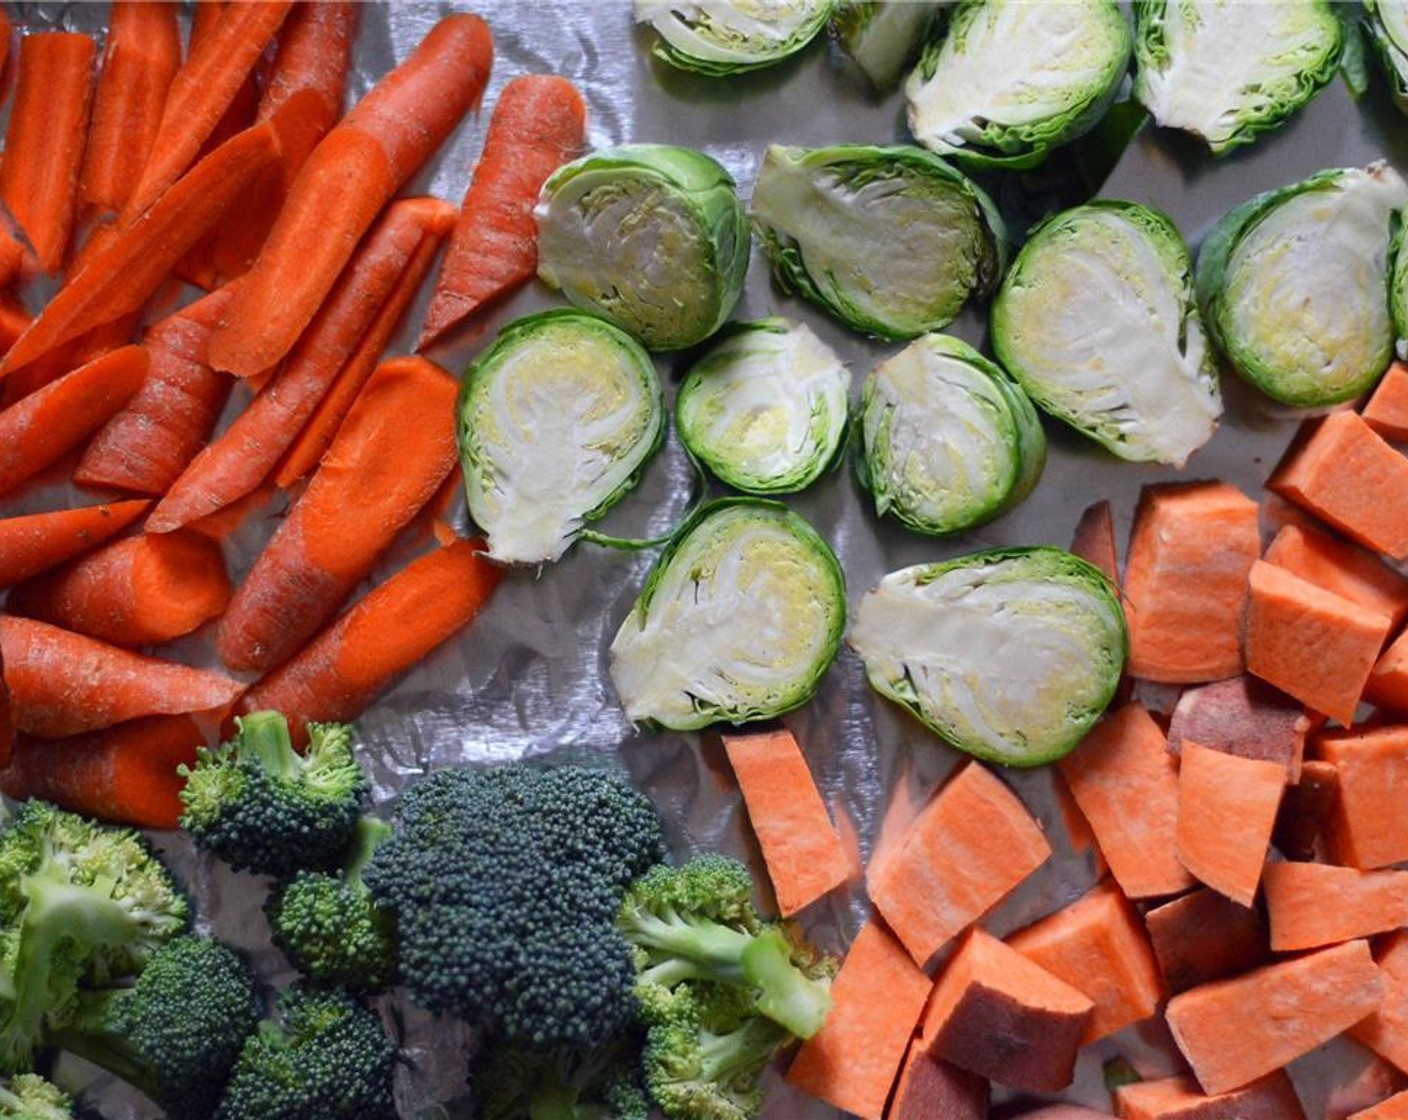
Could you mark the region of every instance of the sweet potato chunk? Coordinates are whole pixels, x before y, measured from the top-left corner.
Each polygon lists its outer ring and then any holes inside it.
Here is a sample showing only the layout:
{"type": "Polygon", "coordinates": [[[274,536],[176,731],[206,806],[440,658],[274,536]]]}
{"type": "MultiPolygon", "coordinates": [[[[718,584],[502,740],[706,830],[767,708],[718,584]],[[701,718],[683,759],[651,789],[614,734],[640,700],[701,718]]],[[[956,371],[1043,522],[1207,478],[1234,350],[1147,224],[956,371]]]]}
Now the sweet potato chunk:
{"type": "Polygon", "coordinates": [[[1324,946],[1392,930],[1408,925],[1408,871],[1369,871],[1305,862],[1269,863],[1264,871],[1264,885],[1272,951],[1291,952],[1324,946]]]}
{"type": "Polygon", "coordinates": [[[1254,901],[1285,783],[1285,767],[1279,763],[1249,759],[1209,749],[1191,741],[1184,742],[1179,775],[1179,801],[1176,848],[1178,859],[1198,880],[1246,907],[1254,901]]]}
{"type": "Polygon", "coordinates": [[[1246,674],[1186,690],[1173,710],[1168,736],[1169,748],[1177,754],[1186,739],[1210,748],[1242,757],[1282,763],[1286,767],[1289,784],[1298,780],[1306,736],[1315,723],[1299,703],[1267,684],[1246,674]]]}
{"type": "Polygon", "coordinates": [[[1387,565],[1375,554],[1346,541],[1306,526],[1287,525],[1279,531],[1263,557],[1267,562],[1284,569],[1315,585],[1390,616],[1393,628],[1398,628],[1408,616],[1408,579],[1387,565]]]}
{"type": "Polygon", "coordinates": [[[1369,729],[1326,732],[1315,739],[1318,754],[1337,769],[1339,796],[1333,800],[1327,819],[1327,839],[1334,862],[1368,870],[1408,860],[1408,780],[1408,726],[1392,725],[1369,729]]]}
{"type": "Polygon", "coordinates": [[[1266,961],[1269,955],[1268,934],[1263,918],[1255,908],[1245,907],[1209,888],[1202,888],[1147,911],[1144,917],[1153,950],[1169,994],[1176,994],[1208,982],[1250,970],[1266,961]]]}
{"type": "Polygon", "coordinates": [[[1363,407],[1361,414],[1366,423],[1385,439],[1401,442],[1408,441],[1408,368],[1402,361],[1394,361],[1384,375],[1363,407]]]}
{"type": "Polygon", "coordinates": [[[989,1113],[990,1085],[984,1078],[931,1056],[917,1042],[911,1046],[885,1120],[987,1120],[989,1113]]]}
{"type": "Polygon", "coordinates": [[[1385,985],[1385,997],[1379,1009],[1348,1029],[1350,1036],[1401,1070],[1408,1073],[1408,933],[1399,931],[1376,942],[1374,955],[1385,985]]]}
{"type": "Polygon", "coordinates": [[[1116,1115],[1122,1120],[1305,1120],[1305,1115],[1290,1079],[1279,1070],[1239,1089],[1214,1096],[1205,1095],[1191,1077],[1178,1077],[1123,1086],[1115,1090],[1116,1115]]]}
{"type": "Polygon", "coordinates": [[[1299,780],[1285,790],[1273,835],[1273,844],[1287,859],[1309,861],[1319,857],[1322,846],[1322,839],[1327,819],[1338,793],[1338,772],[1333,764],[1313,758],[1303,763],[1299,780]]]}

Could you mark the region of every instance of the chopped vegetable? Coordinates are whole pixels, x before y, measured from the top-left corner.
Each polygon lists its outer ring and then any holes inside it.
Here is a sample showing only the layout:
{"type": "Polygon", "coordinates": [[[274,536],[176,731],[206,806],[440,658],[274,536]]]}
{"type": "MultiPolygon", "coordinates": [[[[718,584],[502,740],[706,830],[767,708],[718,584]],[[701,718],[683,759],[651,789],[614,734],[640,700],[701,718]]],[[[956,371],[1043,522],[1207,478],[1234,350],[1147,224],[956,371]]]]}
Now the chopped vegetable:
{"type": "Polygon", "coordinates": [[[1291,952],[1310,949],[1395,930],[1408,925],[1408,872],[1391,870],[1365,871],[1316,863],[1287,861],[1267,863],[1263,879],[1273,952],[1291,952]]]}
{"type": "Polygon", "coordinates": [[[1245,907],[1254,903],[1286,781],[1286,767],[1278,762],[1242,757],[1185,740],[1181,748],[1178,782],[1178,814],[1175,850],[1179,861],[1200,881],[1245,907]]]}
{"type": "Polygon", "coordinates": [[[16,516],[0,519],[0,587],[7,587],[35,576],[102,544],[122,532],[145,514],[152,504],[145,500],[131,500],[57,511],[16,516]]]}
{"type": "Polygon", "coordinates": [[[23,1073],[8,1079],[0,1079],[0,1118],[7,1120],[74,1120],[72,1097],[37,1074],[23,1073]]]}
{"type": "Polygon", "coordinates": [[[649,1120],[650,1108],[639,1066],[639,1046],[631,1036],[621,1036],[596,1049],[585,1051],[561,1050],[544,1051],[520,1043],[491,1039],[482,1048],[470,1072],[479,1120],[534,1120],[563,1117],[569,1120],[649,1120]]]}
{"type": "Polygon", "coordinates": [[[1377,51],[1395,103],[1403,111],[1408,112],[1408,5],[1401,0],[1366,0],[1364,7],[1366,15],[1364,25],[1377,51]]]}
{"type": "Polygon", "coordinates": [[[1113,586],[1119,587],[1120,581],[1112,508],[1109,500],[1101,500],[1086,508],[1078,522],[1072,538],[1071,552],[1100,570],[1113,586]]]}
{"type": "Polygon", "coordinates": [[[771,0],[762,4],[754,0],[634,0],[635,21],[650,24],[660,37],[651,48],[654,56],[676,67],[713,77],[724,77],[773,65],[800,51],[821,32],[832,12],[835,0],[771,0]]]}
{"type": "Polygon", "coordinates": [[[911,1045],[893,1093],[892,1102],[887,1115],[891,1120],[988,1120],[990,1100],[990,1085],[986,1079],[937,1058],[926,1052],[917,1041],[911,1045]]]}
{"type": "Polygon", "coordinates": [[[1391,725],[1376,728],[1350,729],[1321,734],[1316,741],[1317,755],[1337,768],[1338,796],[1333,800],[1326,826],[1331,858],[1337,863],[1366,870],[1382,867],[1408,860],[1408,817],[1396,810],[1400,802],[1398,795],[1408,781],[1408,729],[1391,725]]]}
{"type": "Polygon", "coordinates": [[[1308,861],[1325,858],[1324,836],[1331,807],[1338,797],[1338,770],[1333,764],[1319,759],[1303,761],[1298,780],[1285,791],[1273,836],[1273,844],[1287,860],[1308,861]]]}
{"type": "Polygon", "coordinates": [[[1266,1117],[1270,1120],[1305,1120],[1305,1115],[1293,1084],[1284,1072],[1278,1070],[1240,1088],[1212,1097],[1202,1094],[1194,1078],[1183,1076],[1140,1082],[1116,1088],[1114,1094],[1118,1115],[1127,1120],[1193,1120],[1200,1116],[1266,1117]]]}
{"type": "Polygon", "coordinates": [[[1153,950],[1169,994],[1174,995],[1208,982],[1248,972],[1270,959],[1267,925],[1256,908],[1242,906],[1211,889],[1200,888],[1151,908],[1144,914],[1153,950]]]}
{"type": "Polygon", "coordinates": [[[937,12],[944,8],[943,0],[839,0],[831,18],[830,29],[844,50],[856,63],[878,90],[886,91],[896,86],[905,70],[918,56],[937,12]]]}
{"type": "Polygon", "coordinates": [[[1285,768],[1287,785],[1296,783],[1300,776],[1306,733],[1318,722],[1291,698],[1251,676],[1241,675],[1183,691],[1173,711],[1168,731],[1169,749],[1177,754],[1185,741],[1242,757],[1279,763],[1285,768]]]}
{"type": "Polygon", "coordinates": [[[1408,1056],[1408,1002],[1404,998],[1408,991],[1408,932],[1398,930],[1376,941],[1375,959],[1385,986],[1385,996],[1380,1008],[1348,1029],[1350,1037],[1387,1059],[1400,1069],[1408,1056]]]}
{"type": "Polygon", "coordinates": [[[1314,528],[1298,525],[1287,525],[1280,529],[1265,553],[1264,560],[1318,586],[1390,616],[1393,630],[1397,631],[1408,616],[1408,579],[1368,551],[1314,528]]]}
{"type": "Polygon", "coordinates": [[[1372,428],[1386,439],[1401,443],[1408,439],[1408,364],[1396,360],[1390,366],[1361,410],[1362,417],[1372,428]]]}

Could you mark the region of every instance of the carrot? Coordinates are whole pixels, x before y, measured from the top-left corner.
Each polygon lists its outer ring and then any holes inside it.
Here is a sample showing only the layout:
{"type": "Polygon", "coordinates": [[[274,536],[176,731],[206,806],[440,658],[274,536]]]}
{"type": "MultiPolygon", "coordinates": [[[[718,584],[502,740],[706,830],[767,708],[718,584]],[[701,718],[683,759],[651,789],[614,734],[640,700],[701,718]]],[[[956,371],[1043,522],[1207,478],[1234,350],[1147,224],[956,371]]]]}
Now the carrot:
{"type": "Polygon", "coordinates": [[[95,96],[78,193],[80,216],[86,219],[121,212],[130,197],[147,158],[162,115],[169,87],[182,59],[176,4],[165,0],[116,0],[111,4],[108,34],[95,96]]]}
{"type": "Polygon", "coordinates": [[[1349,1036],[1389,1061],[1400,1070],[1408,1070],[1408,932],[1397,931],[1379,940],[1375,946],[1374,956],[1385,986],[1385,997],[1378,1010],[1349,1028],[1349,1036]]]}
{"type": "Polygon", "coordinates": [[[1112,509],[1109,500],[1102,500],[1091,505],[1084,510],[1073,534],[1071,552],[1094,565],[1116,586],[1120,584],[1112,509]]]}
{"type": "MultiPolygon", "coordinates": [[[[3,653],[0,650],[0,773],[11,764],[16,736],[9,690],[5,679],[3,653]]],[[[0,13],[0,19],[4,15],[0,13]]]]}
{"type": "Polygon", "coordinates": [[[1208,982],[1251,970],[1269,958],[1268,934],[1264,920],[1255,908],[1245,907],[1208,888],[1201,888],[1146,911],[1145,920],[1153,952],[1168,992],[1173,995],[1208,982]]]}
{"type": "Polygon", "coordinates": [[[1408,926],[1408,871],[1379,870],[1366,872],[1355,869],[1300,862],[1269,863],[1264,870],[1264,886],[1273,952],[1289,952],[1317,948],[1408,926]]]}
{"type": "Polygon", "coordinates": [[[786,730],[723,736],[723,744],[736,777],[783,916],[791,916],[842,884],[850,876],[850,863],[795,738],[786,730]]]}
{"type": "Polygon", "coordinates": [[[231,139],[203,160],[134,221],[122,227],[113,239],[62,287],[0,363],[0,376],[5,376],[88,331],[141,308],[169,274],[173,263],[212,225],[218,221],[249,179],[277,159],[278,147],[273,128],[259,124],[231,139]]]}
{"type": "Polygon", "coordinates": [[[1408,860],[1408,816],[1401,809],[1408,801],[1408,728],[1396,725],[1377,728],[1324,733],[1314,742],[1320,758],[1336,767],[1338,795],[1333,801],[1325,824],[1330,854],[1336,863],[1368,870],[1408,860]]]}
{"type": "Polygon", "coordinates": [[[95,435],[75,469],[72,479],[80,485],[106,487],[154,495],[164,494],[209,439],[230,392],[233,380],[206,365],[206,347],[215,322],[229,301],[229,289],[219,289],[150,327],[142,343],[151,361],[148,376],[132,399],[95,435]]]}
{"type": "Polygon", "coordinates": [[[48,32],[28,35],[21,41],[17,85],[0,164],[0,200],[14,217],[33,248],[40,268],[47,273],[57,271],[63,262],[72,231],[79,175],[83,163],[89,111],[94,82],[95,42],[88,36],[74,33],[48,32]]]}
{"type": "Polygon", "coordinates": [[[138,346],[121,348],[93,361],[0,412],[0,494],[13,489],[53,463],[97,430],[131,398],[145,378],[148,366],[147,354],[138,346]]]}
{"type": "Polygon", "coordinates": [[[1273,844],[1288,860],[1313,861],[1322,854],[1324,828],[1332,805],[1338,794],[1338,772],[1335,766],[1325,761],[1312,759],[1304,763],[1297,783],[1286,788],[1273,834],[1273,844]]]}
{"type": "Polygon", "coordinates": [[[1271,964],[1235,978],[1211,982],[1171,998],[1165,1016],[1178,1044],[1206,1094],[1217,1094],[1246,1085],[1300,1057],[1378,1009],[1385,989],[1366,941],[1357,940],[1271,964]]]}
{"type": "MultiPolygon", "coordinates": [[[[369,334],[419,246],[429,239],[438,244],[437,230],[447,231],[454,212],[444,203],[433,199],[408,199],[392,204],[280,371],[219,439],[201,451],[179,475],[154,513],[149,528],[157,532],[168,531],[211,514],[257,489],[284,453],[361,339],[369,334]]],[[[203,353],[208,357],[211,336],[207,336],[203,353]]],[[[234,298],[231,294],[222,307],[226,313],[234,298]]]]}
{"type": "Polygon", "coordinates": [[[1144,707],[1134,702],[1106,715],[1074,751],[1060,762],[1060,769],[1081,812],[1087,820],[1118,884],[1130,899],[1144,899],[1175,893],[1193,885],[1193,879],[1176,859],[1175,846],[1178,798],[1178,774],[1176,758],[1167,750],[1166,737],[1144,707]],[[1132,804],[1141,807],[1137,814],[1130,811],[1132,804]]]}
{"type": "Polygon", "coordinates": [[[482,542],[460,540],[427,554],[376,587],[291,660],[256,683],[238,706],[241,712],[272,708],[285,712],[296,741],[306,741],[305,725],[310,721],[352,721],[395,678],[469,623],[485,604],[504,571],[481,556],[482,542]]]}
{"type": "Polygon", "coordinates": [[[0,76],[3,76],[4,67],[9,57],[13,27],[8,13],[4,8],[0,8],[0,76]]]}
{"type": "Polygon", "coordinates": [[[1020,799],[980,763],[966,763],[924,808],[906,834],[899,848],[870,870],[868,884],[871,901],[918,963],[925,964],[934,953],[1017,887],[1051,856],[1050,844],[1020,799]]]}
{"type": "Polygon", "coordinates": [[[930,1055],[917,1043],[912,1043],[901,1068],[890,1108],[886,1112],[886,1120],[988,1120],[990,1087],[985,1079],[930,1055]]]}
{"type": "Polygon", "coordinates": [[[534,277],[537,266],[537,226],[533,214],[543,183],[559,166],[575,157],[585,144],[586,106],[578,90],[567,78],[529,74],[506,83],[493,110],[481,156],[460,209],[460,215],[436,281],[417,348],[423,352],[484,305],[499,300],[534,277]]]}
{"type": "Polygon", "coordinates": [[[1346,1120],[1408,1120],[1408,1092],[1404,1092],[1395,1095],[1369,1108],[1354,1113],[1346,1120]]]}
{"type": "Polygon", "coordinates": [[[196,722],[187,715],[159,715],[131,721],[109,729],[62,740],[19,738],[11,764],[0,772],[0,790],[15,799],[38,797],[72,811],[114,823],[154,829],[176,829],[183,807],[178,795],[185,782],[176,771],[180,764],[194,765],[197,747],[205,745],[205,738],[196,722]]]}
{"type": "Polygon", "coordinates": [[[1386,439],[1398,442],[1408,441],[1408,365],[1401,361],[1394,361],[1365,404],[1361,413],[1366,423],[1386,439]]]}
{"type": "Polygon", "coordinates": [[[1233,675],[1241,670],[1240,621],[1246,594],[1247,571],[1260,552],[1257,505],[1233,486],[1219,482],[1149,485],[1142,492],[1131,535],[1123,587],[1130,632],[1129,674],[1137,678],[1168,683],[1202,683],[1233,675]]]}
{"type": "MultiPolygon", "coordinates": [[[[8,350],[33,320],[31,315],[16,301],[9,299],[0,299],[0,354],[8,350]]],[[[5,282],[0,279],[0,287],[5,282]]]]}
{"type": "Polygon", "coordinates": [[[1264,556],[1266,561],[1286,570],[1315,585],[1390,616],[1393,630],[1397,630],[1408,617],[1408,579],[1385,564],[1375,555],[1355,545],[1309,527],[1289,525],[1279,531],[1264,556]]]}
{"type": "Polygon", "coordinates": [[[1178,860],[1200,881],[1243,905],[1250,906],[1254,901],[1286,781],[1286,770],[1282,763],[1247,758],[1208,748],[1190,740],[1183,743],[1178,782],[1179,793],[1176,850],[1178,860]]]}
{"type": "Polygon", "coordinates": [[[134,329],[141,313],[132,313],[93,329],[54,350],[0,381],[0,407],[7,407],[49,385],[73,370],[132,342],[134,329]]]}
{"type": "Polygon", "coordinates": [[[1114,884],[1106,879],[1073,903],[1006,938],[1011,948],[1090,998],[1095,1006],[1080,1044],[1085,1045],[1154,1014],[1163,995],[1161,978],[1149,939],[1137,912],[1114,884]]]}
{"type": "Polygon", "coordinates": [[[1258,560],[1251,568],[1244,634],[1247,670],[1307,705],[1346,725],[1350,724],[1391,625],[1390,616],[1318,587],[1274,565],[1258,560]]]}
{"type": "Polygon", "coordinates": [[[134,646],[157,644],[188,634],[223,611],[232,592],[220,546],[207,538],[193,533],[133,536],[102,547],[56,570],[13,588],[5,604],[11,613],[40,620],[117,645],[134,646]]]}
{"type": "Polygon", "coordinates": [[[441,19],[407,60],[392,71],[319,143],[305,163],[266,242],[211,346],[214,366],[248,377],[274,365],[289,352],[324,300],[363,235],[387,201],[417,171],[481,96],[492,62],[492,41],[486,24],[476,16],[462,13],[441,19]]]}
{"type": "Polygon", "coordinates": [[[1241,675],[1229,679],[1185,690],[1172,713],[1168,736],[1169,748],[1177,754],[1186,740],[1242,757],[1281,763],[1286,768],[1288,785],[1299,780],[1307,732],[1322,723],[1281,692],[1252,677],[1241,675]]]}
{"type": "Polygon", "coordinates": [[[802,1044],[785,1077],[789,1084],[863,1120],[881,1120],[908,1042],[934,985],[901,945],[873,917],[863,926],[847,954],[831,989],[832,1006],[822,1030],[802,1044]]]}
{"type": "Polygon", "coordinates": [[[144,500],[133,500],[81,508],[0,519],[0,587],[7,587],[37,575],[111,539],[146,513],[152,503],[144,500]]]}
{"type": "Polygon", "coordinates": [[[1204,1095],[1191,1077],[1182,1076],[1121,1086],[1114,1091],[1116,1114],[1122,1120],[1305,1120],[1305,1115],[1290,1079],[1280,1070],[1240,1088],[1214,1096],[1204,1095]]]}
{"type": "Polygon", "coordinates": [[[20,277],[24,264],[24,247],[10,228],[10,222],[0,214],[0,288],[7,288],[20,277]]]}
{"type": "Polygon", "coordinates": [[[0,653],[4,659],[17,730],[42,738],[59,738],[100,729],[143,716],[214,711],[230,706],[244,686],[224,676],[136,653],[38,621],[0,615],[0,653]]]}

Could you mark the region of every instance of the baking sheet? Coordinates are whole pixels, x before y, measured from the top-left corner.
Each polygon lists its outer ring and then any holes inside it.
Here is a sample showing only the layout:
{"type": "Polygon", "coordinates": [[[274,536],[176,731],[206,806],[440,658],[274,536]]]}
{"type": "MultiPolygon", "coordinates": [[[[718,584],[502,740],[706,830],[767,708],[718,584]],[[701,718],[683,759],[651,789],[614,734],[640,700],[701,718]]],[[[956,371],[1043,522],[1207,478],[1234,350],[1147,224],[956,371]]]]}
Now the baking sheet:
{"type": "MultiPolygon", "coordinates": [[[[766,880],[716,737],[634,731],[624,718],[606,672],[606,646],[631,605],[653,557],[580,546],[551,568],[510,574],[483,615],[462,635],[422,663],[363,717],[358,727],[380,806],[389,804],[408,777],[439,766],[552,754],[616,755],[659,805],[677,854],[716,848],[748,858],[766,880]]],[[[634,26],[626,0],[486,0],[469,6],[490,21],[497,55],[482,114],[468,120],[412,189],[459,203],[499,89],[516,74],[550,72],[570,76],[586,94],[593,145],[660,140],[700,148],[723,162],[748,197],[766,143],[907,142],[901,95],[878,96],[832,44],[821,42],[777,68],[720,82],[674,71],[650,57],[651,32],[634,26]]],[[[1255,496],[1284,447],[1295,421],[1229,378],[1223,382],[1228,412],[1219,433],[1183,470],[1123,463],[1050,421],[1047,471],[1030,499],[1007,516],[961,539],[930,540],[876,519],[848,465],[788,502],[832,543],[844,567],[851,606],[887,571],[984,547],[1049,543],[1065,547],[1082,508],[1101,497],[1111,499],[1122,547],[1141,485],[1170,477],[1228,479],[1255,496]]],[[[1357,106],[1338,79],[1289,125],[1242,153],[1214,163],[1183,138],[1146,129],[1125,153],[1102,194],[1153,204],[1167,212],[1193,244],[1224,211],[1252,194],[1332,166],[1362,165],[1382,156],[1408,168],[1408,125],[1378,88],[1357,106]]],[[[962,759],[921,726],[872,695],[857,657],[846,649],[826,675],[814,701],[784,720],[805,748],[823,794],[866,858],[881,834],[887,805],[897,804],[896,821],[962,759]]],[[[426,1015],[403,999],[387,998],[381,1006],[407,1043],[397,1100],[404,1117],[462,1117],[469,1030],[426,1015]]],[[[195,856],[179,837],[160,841],[201,904],[201,925],[251,952],[262,973],[281,982],[292,975],[270,946],[260,909],[264,883],[195,856]]],[[[1095,881],[1092,868],[1066,845],[1046,771],[1005,774],[1053,838],[1057,855],[984,923],[1000,936],[1077,897],[1095,881]]],[[[455,4],[365,4],[349,96],[359,95],[455,4]]],[[[780,314],[806,322],[848,362],[858,386],[871,365],[900,348],[859,338],[810,305],[778,293],[756,249],[738,319],[780,314]]],[[[672,437],[639,490],[609,517],[607,527],[652,535],[670,527],[688,504],[693,476],[672,437]]],[[[1132,1028],[1085,1051],[1066,1099],[1104,1107],[1100,1063],[1116,1052],[1157,1063],[1157,1043],[1132,1028]]],[[[858,885],[817,904],[804,920],[816,941],[840,951],[868,909],[858,885]]],[[[1292,1067],[1312,1116],[1322,1115],[1324,1073],[1364,1064],[1364,1052],[1337,1042],[1292,1067]]],[[[510,318],[561,302],[536,285],[495,311],[483,336],[432,355],[456,372],[510,318]]],[[[16,5],[23,26],[98,31],[106,18],[106,4],[16,5]]],[[[774,1120],[819,1120],[839,1113],[789,1090],[774,1074],[765,1116],[774,1120]]],[[[133,1093],[99,1076],[93,1098],[111,1120],[140,1120],[160,1115],[133,1093]]],[[[232,574],[241,578],[280,512],[276,504],[253,518],[229,545],[232,574]]],[[[0,505],[0,515],[28,512],[91,499],[51,485],[0,505]]],[[[968,311],[950,330],[977,345],[985,340],[985,311],[968,311]]],[[[214,664],[207,634],[171,646],[172,655],[214,664]]],[[[409,351],[427,302],[423,292],[392,352],[409,351]]],[[[658,361],[671,400],[685,362],[666,355],[658,361]]],[[[383,579],[416,551],[409,546],[384,560],[373,579],[383,579]]],[[[64,1075],[91,1078],[93,1072],[66,1058],[64,1075]]]]}

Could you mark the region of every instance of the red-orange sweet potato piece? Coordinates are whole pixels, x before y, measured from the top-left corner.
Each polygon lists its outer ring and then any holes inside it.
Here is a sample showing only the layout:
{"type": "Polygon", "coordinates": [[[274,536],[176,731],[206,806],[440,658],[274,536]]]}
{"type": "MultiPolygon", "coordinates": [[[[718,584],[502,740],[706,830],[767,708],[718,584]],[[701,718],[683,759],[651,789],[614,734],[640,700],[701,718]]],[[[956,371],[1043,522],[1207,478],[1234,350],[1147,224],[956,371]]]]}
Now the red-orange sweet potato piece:
{"type": "Polygon", "coordinates": [[[1317,722],[1294,700],[1264,682],[1246,674],[1186,690],[1174,708],[1168,732],[1169,748],[1177,754],[1185,740],[1241,757],[1278,762],[1286,767],[1288,783],[1295,783],[1300,773],[1306,735],[1317,722]]]}
{"type": "Polygon", "coordinates": [[[1169,994],[1175,994],[1214,980],[1245,972],[1265,962],[1269,956],[1268,934],[1264,920],[1255,908],[1243,906],[1209,888],[1201,888],[1147,911],[1144,917],[1155,957],[1169,994]]]}
{"type": "Polygon", "coordinates": [[[1176,852],[1179,860],[1197,879],[1244,906],[1254,902],[1285,783],[1285,769],[1281,764],[1235,756],[1186,740],[1183,747],[1179,776],[1179,801],[1176,852]]]}
{"type": "Polygon", "coordinates": [[[929,1055],[916,1043],[912,1043],[894,1092],[893,1100],[886,1114],[886,1120],[988,1120],[989,1112],[990,1086],[986,1079],[929,1055]]]}
{"type": "Polygon", "coordinates": [[[1408,780],[1408,726],[1390,725],[1368,729],[1327,732],[1315,738],[1315,748],[1321,758],[1335,766],[1338,779],[1338,796],[1332,801],[1326,821],[1326,839],[1334,862],[1368,870],[1408,860],[1408,780]]]}
{"type": "Polygon", "coordinates": [[[1278,1070],[1241,1088],[1213,1096],[1205,1095],[1191,1077],[1176,1077],[1121,1086],[1114,1093],[1117,1116],[1122,1120],[1305,1120],[1305,1114],[1291,1082],[1284,1072],[1278,1070]]]}
{"type": "Polygon", "coordinates": [[[1338,792],[1338,772],[1333,764],[1313,759],[1303,762],[1299,781],[1285,790],[1273,835],[1273,843],[1285,858],[1292,860],[1314,860],[1321,854],[1323,834],[1328,816],[1338,792]]]}
{"type": "Polygon", "coordinates": [[[1408,579],[1384,563],[1378,556],[1356,545],[1307,526],[1287,525],[1278,532],[1264,556],[1267,562],[1287,570],[1311,583],[1390,616],[1394,630],[1408,618],[1408,579]]]}
{"type": "Polygon", "coordinates": [[[1401,1070],[1408,1072],[1408,932],[1398,931],[1378,940],[1373,951],[1385,986],[1384,1001],[1375,1012],[1349,1028],[1348,1035],[1401,1070]]]}
{"type": "Polygon", "coordinates": [[[1386,439],[1400,442],[1408,441],[1408,368],[1402,361],[1395,361],[1391,365],[1363,407],[1361,414],[1367,424],[1386,439]]]}
{"type": "Polygon", "coordinates": [[[1408,871],[1383,870],[1369,871],[1305,862],[1268,863],[1263,875],[1272,951],[1291,952],[1324,946],[1389,931],[1408,925],[1408,871]]]}
{"type": "Polygon", "coordinates": [[[1352,1114],[1347,1120],[1408,1120],[1408,1092],[1400,1093],[1366,1109],[1352,1114]]]}

